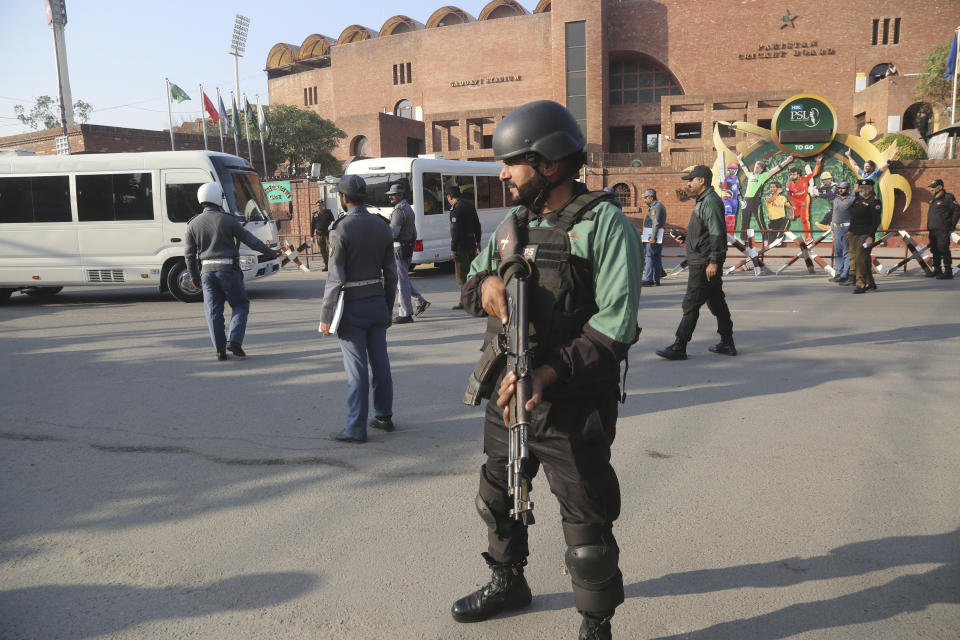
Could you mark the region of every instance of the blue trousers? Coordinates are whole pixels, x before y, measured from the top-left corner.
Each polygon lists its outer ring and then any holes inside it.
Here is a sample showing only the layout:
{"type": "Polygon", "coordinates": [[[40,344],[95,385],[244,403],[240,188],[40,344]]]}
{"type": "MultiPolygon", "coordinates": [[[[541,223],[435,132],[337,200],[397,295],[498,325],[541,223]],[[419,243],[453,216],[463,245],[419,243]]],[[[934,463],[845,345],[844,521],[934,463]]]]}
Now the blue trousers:
{"type": "Polygon", "coordinates": [[[834,267],[837,275],[843,278],[848,278],[850,270],[850,251],[848,239],[844,238],[849,228],[841,228],[834,226],[833,231],[834,267]]]}
{"type": "Polygon", "coordinates": [[[425,299],[412,283],[409,277],[409,273],[410,261],[396,256],[396,261],[398,273],[398,301],[400,310],[398,315],[403,316],[412,316],[414,313],[411,297],[417,298],[418,302],[423,302],[425,299]]]}
{"type": "Polygon", "coordinates": [[[649,242],[645,244],[645,264],[643,276],[643,281],[647,281],[658,282],[663,277],[664,271],[662,265],[662,244],[649,242]]]}
{"type": "Polygon", "coordinates": [[[345,302],[343,314],[338,331],[348,385],[346,434],[360,439],[365,436],[369,407],[369,393],[372,385],[374,412],[376,416],[386,417],[392,415],[393,387],[386,338],[387,322],[391,314],[382,295],[345,302]]]}
{"type": "Polygon", "coordinates": [[[246,294],[241,271],[214,271],[201,273],[205,314],[212,342],[217,352],[225,352],[227,341],[242,346],[249,312],[249,301],[246,294]],[[224,302],[229,302],[231,309],[231,317],[229,337],[225,336],[224,315],[224,302]]]}

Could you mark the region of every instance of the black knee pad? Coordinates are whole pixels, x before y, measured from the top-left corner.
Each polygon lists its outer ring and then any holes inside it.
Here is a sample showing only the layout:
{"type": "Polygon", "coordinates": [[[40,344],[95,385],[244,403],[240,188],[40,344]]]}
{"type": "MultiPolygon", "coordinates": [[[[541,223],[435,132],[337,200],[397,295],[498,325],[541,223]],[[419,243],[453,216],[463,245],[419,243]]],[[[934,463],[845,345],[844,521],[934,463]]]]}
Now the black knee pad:
{"type": "Polygon", "coordinates": [[[609,526],[595,525],[572,525],[564,522],[563,529],[568,547],[565,556],[565,563],[572,579],[576,608],[581,611],[609,611],[615,609],[624,599],[622,575],[618,569],[619,549],[609,526]]]}
{"type": "Polygon", "coordinates": [[[611,580],[619,575],[618,565],[619,555],[619,549],[614,545],[595,544],[568,547],[565,556],[565,563],[574,582],[583,587],[600,589],[605,587],[611,580]]]}

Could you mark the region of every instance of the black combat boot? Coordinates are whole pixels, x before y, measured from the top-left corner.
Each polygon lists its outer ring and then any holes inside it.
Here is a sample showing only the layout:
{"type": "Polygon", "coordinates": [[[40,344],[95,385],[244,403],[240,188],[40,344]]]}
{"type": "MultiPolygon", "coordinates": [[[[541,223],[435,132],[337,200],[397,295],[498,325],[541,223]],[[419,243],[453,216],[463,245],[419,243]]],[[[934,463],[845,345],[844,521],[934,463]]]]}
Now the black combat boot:
{"type": "Polygon", "coordinates": [[[669,360],[687,360],[686,346],[686,342],[677,338],[673,344],[661,350],[657,350],[656,353],[659,356],[669,360]]]}
{"type": "Polygon", "coordinates": [[[596,614],[584,613],[582,622],[579,633],[578,640],[612,640],[612,632],[610,622],[612,615],[605,615],[599,618],[596,614]]]}
{"type": "Polygon", "coordinates": [[[483,557],[492,571],[491,581],[487,585],[454,603],[451,613],[454,619],[459,622],[477,622],[485,620],[501,612],[522,609],[528,606],[532,600],[532,594],[523,573],[523,566],[527,564],[525,560],[519,563],[498,563],[487,553],[482,553],[483,557]]]}
{"type": "Polygon", "coordinates": [[[733,356],[737,355],[737,351],[733,340],[732,336],[721,336],[721,342],[709,348],[708,350],[713,353],[724,355],[733,356]]]}

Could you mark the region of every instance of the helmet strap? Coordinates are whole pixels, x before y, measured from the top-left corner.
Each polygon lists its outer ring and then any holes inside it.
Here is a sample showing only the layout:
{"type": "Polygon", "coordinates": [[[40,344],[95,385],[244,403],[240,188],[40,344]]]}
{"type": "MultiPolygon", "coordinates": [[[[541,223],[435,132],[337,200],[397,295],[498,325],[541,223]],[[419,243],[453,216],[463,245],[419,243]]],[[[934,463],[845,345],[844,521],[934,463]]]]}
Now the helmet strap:
{"type": "Polygon", "coordinates": [[[534,152],[530,152],[525,155],[525,159],[533,169],[536,174],[545,184],[529,206],[528,208],[536,215],[540,215],[552,191],[557,187],[565,182],[569,177],[565,177],[558,181],[554,182],[550,182],[546,176],[539,170],[538,161],[542,158],[534,152]]]}

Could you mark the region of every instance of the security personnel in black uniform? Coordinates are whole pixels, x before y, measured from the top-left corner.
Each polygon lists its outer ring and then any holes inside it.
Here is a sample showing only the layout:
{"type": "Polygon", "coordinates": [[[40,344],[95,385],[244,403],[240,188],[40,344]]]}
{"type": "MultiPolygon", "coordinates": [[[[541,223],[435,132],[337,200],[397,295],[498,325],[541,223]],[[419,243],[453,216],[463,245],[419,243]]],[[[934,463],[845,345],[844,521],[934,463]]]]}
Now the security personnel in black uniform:
{"type": "MultiPolygon", "coordinates": [[[[455,264],[455,274],[458,285],[462,288],[466,281],[472,261],[479,252],[481,240],[481,229],[477,211],[472,201],[463,198],[459,186],[451,185],[444,188],[444,193],[450,207],[451,255],[455,264]]],[[[453,309],[463,309],[462,305],[458,304],[453,309]]]]}
{"type": "Polygon", "coordinates": [[[933,266],[933,271],[927,275],[941,279],[952,279],[952,258],[950,250],[950,235],[956,226],[960,212],[960,206],[953,195],[945,191],[944,184],[940,178],[928,185],[933,191],[927,215],[927,222],[933,266]]]}
{"type": "Polygon", "coordinates": [[[318,248],[324,261],[323,271],[327,271],[329,266],[329,229],[334,220],[334,216],[330,209],[324,206],[325,201],[321,199],[316,201],[317,209],[312,213],[311,228],[311,235],[315,236],[318,248]]]}
{"type": "MultiPolygon", "coordinates": [[[[561,104],[543,99],[512,110],[497,126],[493,139],[494,156],[506,164],[500,175],[517,205],[502,224],[517,223],[523,253],[534,265],[529,284],[530,336],[533,351],[528,459],[523,474],[532,479],[542,464],[551,492],[558,497],[567,552],[564,558],[571,577],[576,607],[583,616],[579,638],[586,640],[611,638],[610,618],[624,598],[618,548],[612,527],[620,512],[619,483],[609,459],[617,415],[620,364],[639,332],[635,322],[643,274],[632,266],[641,262],[641,247],[636,230],[607,193],[589,191],[574,179],[585,160],[585,138],[573,115],[561,104]]],[[[485,413],[484,450],[488,460],[481,468],[476,507],[488,530],[488,551],[483,555],[492,571],[491,583],[455,602],[451,614],[459,622],[479,622],[499,613],[529,606],[532,596],[523,571],[529,553],[527,524],[509,515],[513,500],[507,493],[508,432],[505,425],[517,378],[515,372],[502,370],[491,376],[492,396],[485,413]]],[[[489,315],[487,344],[508,320],[504,281],[496,274],[500,259],[496,234],[474,261],[460,301],[471,316],[489,315]]]]}
{"type": "Polygon", "coordinates": [[[874,278],[871,252],[876,233],[881,223],[882,205],[874,193],[874,179],[864,178],[857,182],[858,197],[850,210],[850,225],[846,235],[850,246],[851,260],[855,267],[856,277],[856,285],[853,294],[861,294],[877,288],[874,278]]]}
{"type": "Polygon", "coordinates": [[[696,165],[681,179],[688,182],[686,189],[688,194],[696,198],[685,239],[688,279],[687,289],[682,305],[683,316],[676,331],[674,343],[661,350],[656,351],[657,355],[670,360],[687,360],[686,345],[691,339],[699,317],[699,310],[705,302],[716,319],[721,342],[709,348],[711,352],[734,357],[737,353],[733,338],[733,324],[722,286],[723,263],[726,255],[726,233],[723,202],[712,186],[712,170],[704,165],[696,165]]]}

